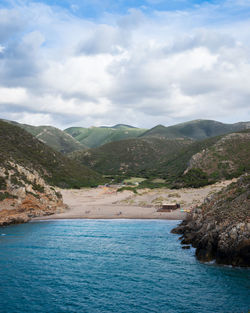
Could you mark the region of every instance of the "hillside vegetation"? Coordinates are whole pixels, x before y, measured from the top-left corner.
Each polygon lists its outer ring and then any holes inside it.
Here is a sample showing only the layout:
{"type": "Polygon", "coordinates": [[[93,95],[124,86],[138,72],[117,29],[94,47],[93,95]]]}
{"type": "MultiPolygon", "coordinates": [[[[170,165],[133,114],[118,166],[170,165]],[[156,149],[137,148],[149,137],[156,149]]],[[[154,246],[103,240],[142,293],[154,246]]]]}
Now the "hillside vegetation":
{"type": "Polygon", "coordinates": [[[145,129],[136,128],[128,125],[119,124],[112,127],[94,127],[88,128],[76,127],[72,127],[64,130],[65,132],[73,137],[82,144],[87,147],[92,148],[100,146],[104,144],[125,139],[131,138],[135,138],[145,132],[145,129]]]}
{"type": "Polygon", "coordinates": [[[86,148],[86,146],[85,146],[71,136],[65,132],[57,128],[50,126],[33,126],[25,124],[21,124],[14,122],[7,121],[24,129],[35,137],[42,142],[49,146],[55,150],[60,152],[63,153],[69,153],[77,150],[81,150],[86,148]]]}
{"type": "Polygon", "coordinates": [[[32,171],[35,170],[43,177],[48,184],[63,187],[77,187],[95,185],[101,180],[100,175],[82,165],[79,164],[65,157],[60,153],[55,151],[41,142],[21,128],[12,124],[0,121],[0,166],[9,170],[12,166],[15,173],[15,163],[32,171]]]}
{"type": "Polygon", "coordinates": [[[186,171],[187,173],[193,169],[196,168],[200,169],[208,175],[208,177],[216,179],[227,179],[233,177],[237,177],[243,173],[250,171],[250,130],[245,130],[247,131],[236,133],[232,133],[224,136],[220,138],[217,142],[196,154],[192,156],[189,162],[189,165],[186,171]]]}
{"type": "Polygon", "coordinates": [[[240,131],[245,129],[250,128],[250,122],[244,122],[232,124],[226,124],[219,122],[211,120],[196,120],[167,127],[159,125],[147,131],[140,136],[143,137],[147,137],[170,138],[187,138],[195,140],[200,140],[220,135],[228,133],[240,131]]]}
{"type": "Polygon", "coordinates": [[[242,132],[219,136],[199,141],[193,141],[189,139],[162,139],[155,137],[149,137],[125,140],[107,144],[97,148],[81,152],[74,152],[70,156],[74,159],[105,175],[131,176],[148,178],[148,180],[141,183],[141,187],[148,187],[162,185],[153,183],[155,177],[162,178],[168,186],[176,188],[185,187],[198,187],[206,185],[222,179],[227,179],[238,176],[250,170],[249,166],[250,152],[250,129],[242,132]]]}
{"type": "Polygon", "coordinates": [[[105,126],[85,128],[81,127],[73,127],[63,130],[50,126],[34,126],[7,121],[24,129],[41,141],[57,151],[64,153],[68,153],[85,149],[98,147],[107,143],[114,142],[126,139],[141,138],[175,139],[181,139],[201,140],[232,132],[244,130],[250,127],[250,122],[244,122],[233,124],[226,124],[215,121],[207,120],[196,120],[167,127],[159,125],[149,130],[135,127],[128,125],[120,124],[110,127],[105,126]]]}
{"type": "Polygon", "coordinates": [[[158,163],[159,164],[168,156],[175,157],[182,148],[188,146],[193,142],[190,140],[168,140],[156,138],[147,138],[143,139],[130,139],[109,143],[97,148],[86,150],[88,151],[75,152],[70,155],[72,158],[103,174],[110,175],[138,176],[147,177],[151,173],[157,174],[154,171],[158,163]]]}
{"type": "Polygon", "coordinates": [[[156,165],[155,170],[159,177],[165,178],[169,183],[170,181],[172,187],[199,187],[224,179],[229,179],[234,177],[238,177],[242,174],[250,170],[249,164],[250,154],[250,137],[249,139],[250,129],[242,132],[219,136],[214,137],[200,141],[195,142],[187,147],[179,151],[179,153],[173,157],[171,155],[162,162],[156,165]]]}
{"type": "MultiPolygon", "coordinates": [[[[119,182],[122,178],[130,176],[148,178],[140,186],[159,186],[153,182],[155,178],[162,178],[167,186],[177,188],[185,186],[198,187],[226,178],[237,177],[243,173],[249,171],[250,148],[249,143],[249,129],[236,133],[226,134],[214,137],[215,134],[228,132],[232,130],[244,129],[249,127],[249,123],[224,124],[215,121],[197,120],[168,127],[158,126],[148,131],[127,125],[119,124],[112,127],[72,128],[67,129],[65,133],[55,128],[44,126],[38,127],[16,124],[20,127],[28,129],[31,134],[41,140],[45,141],[58,150],[63,149],[73,161],[66,159],[62,160],[68,164],[61,166],[59,161],[55,167],[50,165],[48,173],[53,173],[52,183],[59,184],[61,179],[65,183],[67,179],[62,179],[62,172],[67,172],[66,177],[71,177],[71,185],[80,180],[80,185],[85,185],[86,177],[96,177],[96,173],[82,174],[75,164],[75,161],[103,175],[114,176],[119,182]],[[95,147],[91,149],[83,149],[84,145],[95,147]],[[65,138],[69,140],[69,144],[65,143],[65,138]],[[137,138],[126,138],[135,136],[137,138]],[[58,175],[58,182],[55,182],[58,175]]],[[[33,157],[41,165],[44,160],[47,164],[54,164],[46,161],[47,157],[39,156],[41,152],[37,152],[37,158],[33,157]]],[[[62,156],[58,154],[55,159],[61,160],[62,156]]],[[[90,171],[85,167],[85,172],[90,171]]]]}
{"type": "Polygon", "coordinates": [[[250,122],[244,122],[232,124],[226,124],[211,120],[196,120],[167,127],[160,125],[156,126],[149,130],[145,129],[137,128],[127,125],[119,124],[112,127],[93,127],[89,128],[77,127],[72,127],[64,130],[69,134],[86,147],[93,148],[112,142],[126,139],[141,138],[175,139],[181,139],[201,140],[228,133],[244,130],[250,127],[250,122]]]}

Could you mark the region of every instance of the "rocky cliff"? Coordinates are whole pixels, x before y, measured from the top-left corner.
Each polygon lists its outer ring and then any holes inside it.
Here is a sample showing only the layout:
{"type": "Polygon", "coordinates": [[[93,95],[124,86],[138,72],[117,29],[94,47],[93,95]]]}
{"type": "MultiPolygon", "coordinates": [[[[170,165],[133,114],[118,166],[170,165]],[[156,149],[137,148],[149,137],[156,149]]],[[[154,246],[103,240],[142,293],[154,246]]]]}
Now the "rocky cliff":
{"type": "Polygon", "coordinates": [[[45,183],[44,179],[39,174],[37,171],[25,167],[11,161],[6,161],[4,167],[0,166],[0,226],[11,224],[21,223],[29,221],[33,217],[47,215],[62,211],[65,207],[62,201],[61,194],[52,187],[45,183]]]}
{"type": "Polygon", "coordinates": [[[209,198],[207,198],[201,206],[196,208],[179,226],[172,230],[173,233],[181,234],[182,245],[191,245],[196,248],[196,255],[199,260],[206,262],[216,260],[217,263],[243,267],[250,266],[250,175],[246,174],[238,179],[237,182],[233,183],[223,190],[209,198]]]}

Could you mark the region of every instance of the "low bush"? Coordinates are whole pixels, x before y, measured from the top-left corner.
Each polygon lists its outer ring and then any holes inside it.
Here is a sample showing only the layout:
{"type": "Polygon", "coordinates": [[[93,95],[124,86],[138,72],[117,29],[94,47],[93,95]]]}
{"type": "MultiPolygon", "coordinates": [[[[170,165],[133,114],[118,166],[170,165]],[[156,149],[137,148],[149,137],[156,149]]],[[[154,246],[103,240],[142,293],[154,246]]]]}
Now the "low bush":
{"type": "Polygon", "coordinates": [[[32,185],[33,190],[35,190],[41,193],[44,193],[45,191],[44,187],[38,184],[34,183],[32,185]]]}
{"type": "Polygon", "coordinates": [[[5,179],[3,178],[5,177],[0,177],[0,190],[5,190],[7,186],[6,183],[5,179]]]}
{"type": "Polygon", "coordinates": [[[125,190],[131,191],[135,193],[136,195],[137,193],[137,192],[136,188],[132,187],[122,187],[118,189],[117,188],[117,192],[121,192],[125,190]]]}
{"type": "Polygon", "coordinates": [[[190,170],[183,176],[184,187],[190,187],[197,188],[205,186],[214,182],[213,180],[209,180],[209,178],[207,174],[200,169],[198,168],[194,168],[190,170]]]}
{"type": "Polygon", "coordinates": [[[0,192],[0,201],[2,201],[6,199],[17,199],[18,197],[14,195],[12,195],[7,192],[0,192]]]}

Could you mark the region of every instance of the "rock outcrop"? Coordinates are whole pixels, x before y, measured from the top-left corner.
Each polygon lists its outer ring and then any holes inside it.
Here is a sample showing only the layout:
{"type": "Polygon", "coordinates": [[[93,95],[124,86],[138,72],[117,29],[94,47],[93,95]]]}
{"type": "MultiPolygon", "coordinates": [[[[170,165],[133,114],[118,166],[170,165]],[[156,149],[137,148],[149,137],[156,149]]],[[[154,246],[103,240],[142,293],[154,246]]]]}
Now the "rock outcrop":
{"type": "Polygon", "coordinates": [[[250,175],[246,174],[238,179],[237,182],[233,183],[223,190],[209,198],[207,198],[201,206],[196,208],[179,226],[172,230],[172,233],[181,234],[182,245],[191,245],[196,248],[196,255],[199,260],[206,262],[216,260],[217,263],[222,264],[247,267],[250,266],[250,175]]]}
{"type": "Polygon", "coordinates": [[[24,167],[11,161],[5,161],[5,167],[0,167],[0,226],[28,222],[33,217],[53,214],[53,213],[62,211],[66,208],[63,203],[61,194],[52,187],[45,183],[44,179],[39,174],[37,171],[30,169],[24,167]]]}

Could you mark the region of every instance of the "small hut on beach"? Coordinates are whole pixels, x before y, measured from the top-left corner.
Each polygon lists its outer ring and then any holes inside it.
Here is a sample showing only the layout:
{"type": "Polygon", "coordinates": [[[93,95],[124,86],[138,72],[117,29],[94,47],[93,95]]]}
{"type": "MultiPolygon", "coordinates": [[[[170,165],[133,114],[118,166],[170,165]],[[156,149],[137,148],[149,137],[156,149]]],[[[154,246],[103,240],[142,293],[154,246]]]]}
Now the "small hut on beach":
{"type": "Polygon", "coordinates": [[[165,203],[156,211],[161,212],[172,212],[172,211],[177,209],[180,208],[180,204],[176,203],[165,203]]]}

